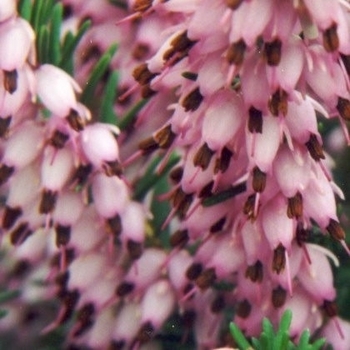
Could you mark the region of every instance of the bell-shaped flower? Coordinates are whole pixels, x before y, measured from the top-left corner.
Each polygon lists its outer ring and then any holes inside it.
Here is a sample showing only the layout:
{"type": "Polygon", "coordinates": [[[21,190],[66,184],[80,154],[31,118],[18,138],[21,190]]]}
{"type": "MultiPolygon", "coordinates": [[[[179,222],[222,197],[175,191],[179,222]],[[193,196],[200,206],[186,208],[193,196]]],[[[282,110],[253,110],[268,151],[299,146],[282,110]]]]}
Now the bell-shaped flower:
{"type": "Polygon", "coordinates": [[[37,124],[29,121],[24,123],[17,129],[14,132],[8,140],[7,140],[2,160],[2,163],[8,166],[12,166],[19,170],[34,161],[39,154],[43,145],[44,139],[43,135],[44,131],[42,127],[37,124]]]}
{"type": "Polygon", "coordinates": [[[314,299],[318,304],[322,304],[324,300],[331,301],[335,300],[336,293],[335,289],[333,285],[333,275],[331,267],[329,262],[325,253],[313,245],[311,244],[305,244],[308,251],[311,263],[304,257],[301,268],[298,273],[297,277],[303,287],[307,292],[311,294],[314,299]]]}
{"type": "Polygon", "coordinates": [[[236,93],[229,90],[220,90],[213,99],[205,113],[202,126],[202,137],[212,151],[220,150],[234,138],[239,129],[242,124],[243,120],[242,116],[244,113],[242,101],[236,93]]]}
{"type": "Polygon", "coordinates": [[[39,68],[35,73],[36,81],[36,93],[39,97],[42,103],[55,115],[62,117],[67,117],[69,114],[71,109],[77,110],[77,104],[75,92],[80,92],[81,89],[71,76],[61,69],[49,64],[43,64],[39,68]]]}
{"type": "Polygon", "coordinates": [[[8,19],[16,14],[16,10],[17,4],[16,0],[3,0],[0,5],[0,22],[2,22],[8,19]]]}
{"type": "Polygon", "coordinates": [[[282,145],[279,150],[273,165],[273,172],[282,193],[288,198],[293,197],[298,191],[300,192],[304,191],[307,187],[311,178],[310,174],[312,171],[310,158],[307,152],[299,147],[295,147],[293,153],[286,145],[282,145]]]}
{"type": "Polygon", "coordinates": [[[294,221],[287,216],[287,205],[283,196],[279,195],[269,201],[264,207],[261,215],[261,222],[264,232],[265,236],[270,244],[271,249],[275,249],[281,243],[285,249],[290,249],[293,238],[295,229],[295,225],[294,221]]]}
{"type": "Polygon", "coordinates": [[[248,132],[246,138],[246,144],[251,163],[255,164],[261,171],[265,173],[269,173],[271,169],[272,163],[274,160],[281,142],[280,127],[278,118],[271,116],[263,116],[263,123],[262,134],[258,133],[252,134],[248,132]]]}
{"type": "Polygon", "coordinates": [[[96,208],[97,212],[104,218],[111,218],[118,214],[122,213],[126,206],[128,199],[128,191],[125,183],[120,179],[116,177],[109,177],[103,174],[98,174],[93,178],[92,189],[92,194],[96,208]]]}
{"type": "Polygon", "coordinates": [[[337,317],[337,321],[333,322],[328,322],[327,324],[322,331],[322,336],[324,336],[329,344],[331,344],[334,349],[339,350],[346,350],[349,348],[350,340],[350,324],[349,322],[337,317]],[[343,337],[340,336],[337,327],[336,328],[336,322],[338,323],[339,324],[341,328],[343,333],[343,337]]]}
{"type": "Polygon", "coordinates": [[[89,161],[97,168],[101,168],[109,163],[119,162],[119,150],[116,138],[119,132],[118,128],[111,125],[100,123],[97,123],[86,126],[80,135],[81,143],[84,154],[89,161]]]}
{"type": "Polygon", "coordinates": [[[0,69],[10,72],[22,68],[29,57],[33,49],[35,34],[28,22],[20,18],[15,18],[0,24],[0,46],[2,49],[2,54],[0,58],[0,69]]]}
{"type": "Polygon", "coordinates": [[[163,324],[171,314],[175,305],[175,295],[173,290],[170,284],[167,280],[163,279],[156,282],[149,286],[145,292],[141,302],[141,324],[150,323],[154,330],[154,331],[158,331],[163,324]]]}

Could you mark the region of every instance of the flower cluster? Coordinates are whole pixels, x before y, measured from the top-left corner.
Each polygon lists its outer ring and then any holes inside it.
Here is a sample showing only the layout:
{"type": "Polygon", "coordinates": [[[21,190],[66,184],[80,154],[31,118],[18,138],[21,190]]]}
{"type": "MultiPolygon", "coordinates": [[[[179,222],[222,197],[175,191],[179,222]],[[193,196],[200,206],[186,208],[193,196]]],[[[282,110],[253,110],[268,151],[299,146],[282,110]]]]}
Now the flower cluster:
{"type": "Polygon", "coordinates": [[[342,192],[333,181],[329,168],[331,160],[324,150],[317,118],[338,118],[346,138],[350,142],[346,124],[350,119],[350,5],[344,0],[224,0],[116,1],[118,7],[107,2],[63,0],[65,18],[62,31],[77,31],[83,19],[89,17],[93,25],[76,50],[74,79],[60,67],[36,60],[35,34],[29,23],[16,14],[16,0],[7,0],[0,4],[1,88],[0,101],[0,191],[4,202],[1,212],[2,249],[8,254],[0,272],[1,284],[22,290],[20,299],[9,305],[10,315],[1,327],[4,331],[24,324],[27,307],[39,301],[57,299],[59,306],[56,314],[41,332],[48,333],[70,323],[64,345],[71,349],[155,349],[160,345],[153,340],[173,313],[177,313],[186,332],[193,332],[197,349],[207,350],[227,344],[221,333],[225,310],[235,309],[234,320],[248,336],[258,335],[264,316],[276,325],[287,308],[299,316],[292,319],[291,338],[298,339],[305,328],[315,332],[329,319],[323,332],[336,349],[345,349],[348,325],[337,316],[330,258],[338,262],[331,252],[311,241],[315,229],[329,236],[349,251],[337,214],[336,195],[343,199],[342,192]],[[173,206],[161,228],[172,227],[164,245],[146,232],[152,218],[152,192],[143,200],[136,200],[134,190],[148,166],[144,164],[158,152],[163,157],[156,170],[160,175],[175,151],[180,155],[180,162],[169,174],[169,191],[159,196],[173,206]],[[116,41],[120,46],[108,69],[119,71],[118,98],[112,107],[116,117],[112,124],[101,122],[98,110],[82,89],[98,59],[116,41]],[[136,119],[123,126],[123,118],[139,99],[150,100],[139,112],[136,119]]]}

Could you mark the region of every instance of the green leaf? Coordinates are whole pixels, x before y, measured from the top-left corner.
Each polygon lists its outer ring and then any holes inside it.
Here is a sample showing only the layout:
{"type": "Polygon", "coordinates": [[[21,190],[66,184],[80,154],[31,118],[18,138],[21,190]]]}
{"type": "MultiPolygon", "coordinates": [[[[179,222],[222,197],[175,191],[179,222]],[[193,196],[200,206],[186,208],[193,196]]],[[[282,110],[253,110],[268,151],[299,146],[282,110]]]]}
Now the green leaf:
{"type": "Polygon", "coordinates": [[[20,296],[20,290],[8,290],[0,292],[0,304],[2,304],[14,299],[15,299],[20,296]]]}
{"type": "Polygon", "coordinates": [[[326,339],[322,338],[317,340],[316,340],[313,345],[312,344],[311,350],[319,350],[323,347],[326,342],[326,339]]]}
{"type": "Polygon", "coordinates": [[[249,343],[243,334],[240,330],[235,324],[231,322],[229,328],[230,328],[230,332],[235,341],[240,348],[240,350],[246,350],[251,349],[251,347],[249,343]]]}
{"type": "Polygon", "coordinates": [[[81,102],[87,106],[91,105],[92,99],[94,95],[96,87],[107,70],[111,61],[113,56],[117,49],[117,44],[113,44],[99,60],[94,67],[91,73],[87,83],[82,93],[81,98],[81,102]]]}
{"type": "Polygon", "coordinates": [[[62,4],[58,3],[52,9],[51,25],[50,30],[50,38],[49,45],[50,43],[49,53],[49,60],[51,64],[56,65],[60,62],[61,58],[61,52],[60,33],[62,24],[62,20],[63,10],[62,4]]]}
{"type": "Polygon", "coordinates": [[[0,309],[0,319],[4,318],[8,313],[8,311],[3,309],[0,309]]]}
{"type": "Polygon", "coordinates": [[[38,56],[40,63],[48,63],[49,61],[49,31],[47,27],[43,26],[39,29],[37,42],[38,52],[38,56]]]}
{"type": "Polygon", "coordinates": [[[22,18],[28,21],[30,21],[31,16],[32,12],[32,5],[31,0],[21,0],[18,7],[19,9],[19,13],[22,18]]]}
{"type": "Polygon", "coordinates": [[[290,310],[286,310],[283,315],[281,319],[279,328],[274,339],[274,343],[273,348],[275,350],[287,350],[287,348],[289,340],[289,330],[291,323],[292,317],[292,313],[290,310]]]}
{"type": "Polygon", "coordinates": [[[113,71],[108,80],[103,94],[101,105],[101,121],[105,123],[116,124],[117,120],[117,117],[114,111],[114,105],[116,97],[118,81],[119,81],[119,74],[117,71],[113,71]]]}
{"type": "Polygon", "coordinates": [[[151,188],[163,177],[167,175],[167,174],[179,161],[181,159],[179,155],[171,154],[169,160],[163,169],[161,173],[155,173],[157,167],[160,163],[162,159],[160,156],[156,157],[151,163],[145,173],[142,179],[139,180],[136,184],[134,192],[134,199],[139,201],[143,199],[151,188]]]}
{"type": "Polygon", "coordinates": [[[245,192],[247,187],[246,188],[246,183],[242,183],[228,189],[213,195],[207,198],[205,198],[202,202],[203,207],[207,207],[215,205],[230,199],[236,196],[241,193],[245,192]]]}
{"type": "Polygon", "coordinates": [[[123,119],[117,122],[117,126],[122,130],[125,130],[133,121],[136,117],[138,113],[146,104],[149,100],[147,99],[142,99],[128,110],[125,114],[123,119]]]}
{"type": "Polygon", "coordinates": [[[62,47],[61,59],[58,66],[67,72],[71,74],[73,73],[73,62],[72,58],[77,46],[84,35],[91,26],[91,20],[86,20],[80,27],[75,37],[71,32],[67,33],[64,39],[62,47]]]}

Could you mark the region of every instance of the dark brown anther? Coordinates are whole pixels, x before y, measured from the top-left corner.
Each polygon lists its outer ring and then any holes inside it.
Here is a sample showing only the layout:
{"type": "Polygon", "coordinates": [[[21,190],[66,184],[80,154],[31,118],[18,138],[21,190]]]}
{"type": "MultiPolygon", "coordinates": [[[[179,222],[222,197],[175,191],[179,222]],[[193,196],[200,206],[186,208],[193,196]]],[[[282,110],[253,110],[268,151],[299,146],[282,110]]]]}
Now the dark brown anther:
{"type": "Polygon", "coordinates": [[[101,56],[104,53],[102,53],[100,48],[96,45],[92,45],[90,46],[82,52],[80,56],[81,64],[85,64],[92,60],[98,60],[101,56]]]}
{"type": "Polygon", "coordinates": [[[77,182],[75,183],[79,186],[83,186],[86,182],[88,179],[89,175],[90,175],[93,168],[91,164],[87,164],[87,165],[80,164],[75,173],[73,176],[73,182],[77,182]]]}
{"type": "Polygon", "coordinates": [[[50,140],[50,144],[54,147],[58,149],[62,149],[65,145],[69,138],[69,135],[66,134],[56,129],[50,140]]]}
{"type": "Polygon", "coordinates": [[[78,113],[78,112],[72,109],[71,109],[67,117],[66,118],[68,122],[72,129],[78,132],[83,130],[85,126],[85,123],[83,119],[78,113]]]}
{"type": "Polygon", "coordinates": [[[254,265],[248,266],[245,273],[245,277],[250,279],[252,282],[261,283],[263,279],[263,264],[258,260],[254,265]]]}
{"type": "Polygon", "coordinates": [[[265,42],[265,44],[264,48],[267,61],[267,64],[271,66],[276,66],[280,63],[281,57],[282,42],[278,37],[271,42],[265,42]]]}
{"type": "Polygon", "coordinates": [[[177,184],[181,181],[184,171],[184,170],[182,166],[179,166],[172,169],[169,175],[170,179],[176,184],[177,184]]]}
{"type": "Polygon", "coordinates": [[[134,3],[133,7],[133,11],[138,12],[144,12],[148,10],[148,9],[152,7],[152,0],[136,0],[134,3]]]}
{"type": "Polygon", "coordinates": [[[125,340],[121,340],[117,341],[116,340],[112,340],[109,344],[109,345],[107,349],[108,350],[121,350],[125,349],[126,345],[126,344],[125,340]]]}
{"type": "Polygon", "coordinates": [[[0,116],[0,137],[6,137],[8,133],[10,124],[12,119],[12,116],[7,116],[9,117],[1,118],[0,116]]]}
{"type": "Polygon", "coordinates": [[[198,194],[198,198],[202,199],[207,198],[213,195],[213,192],[212,192],[214,184],[214,181],[210,181],[200,190],[198,194]]]}
{"type": "Polygon", "coordinates": [[[153,137],[150,137],[140,142],[138,146],[141,151],[142,149],[143,153],[143,154],[147,154],[151,153],[159,148],[159,146],[157,142],[155,141],[153,137]]]}
{"type": "Polygon", "coordinates": [[[275,308],[279,308],[283,306],[285,303],[287,295],[287,291],[283,288],[280,286],[276,287],[278,288],[273,289],[272,293],[272,297],[271,299],[272,303],[275,308]]]}
{"type": "Polygon", "coordinates": [[[148,342],[154,335],[154,327],[150,321],[147,321],[146,323],[141,326],[136,336],[136,340],[140,343],[142,344],[148,342]]]}
{"type": "Polygon", "coordinates": [[[339,46],[339,38],[337,32],[337,24],[333,23],[332,25],[323,32],[323,45],[326,51],[329,52],[334,52],[338,50],[339,46]]]}
{"type": "Polygon", "coordinates": [[[196,111],[199,107],[203,100],[203,96],[200,92],[199,86],[193,90],[186,96],[184,98],[181,104],[184,108],[186,112],[189,111],[196,111]]]}
{"type": "Polygon", "coordinates": [[[64,289],[66,289],[68,284],[69,278],[69,271],[65,271],[60,273],[54,279],[55,284],[64,289]]]}
{"type": "Polygon", "coordinates": [[[7,182],[8,180],[14,172],[14,167],[10,167],[4,164],[0,166],[0,186],[7,182]]]}
{"type": "Polygon", "coordinates": [[[171,45],[174,52],[173,55],[170,51],[170,57],[167,57],[167,53],[166,52],[163,57],[166,61],[167,60],[172,57],[175,52],[180,53],[182,58],[186,56],[191,48],[195,45],[196,41],[193,41],[188,38],[187,31],[184,31],[184,32],[180,34],[175,38],[172,40],[171,45]]]}
{"type": "Polygon", "coordinates": [[[278,89],[270,98],[268,104],[269,109],[272,115],[274,116],[278,116],[281,114],[285,116],[287,114],[288,110],[288,95],[284,90],[280,89],[278,89]]]}
{"type": "MultiPolygon", "coordinates": [[[[67,266],[71,264],[76,257],[76,253],[74,249],[75,248],[66,248],[64,253],[65,255],[66,264],[67,266]]],[[[61,252],[58,252],[58,253],[54,255],[50,261],[50,265],[54,267],[60,267],[60,264],[62,260],[61,252]]]]}
{"type": "Polygon", "coordinates": [[[263,119],[262,112],[252,106],[249,110],[248,112],[249,114],[248,124],[248,128],[249,132],[254,133],[262,133],[263,123],[263,119]]]}
{"type": "Polygon", "coordinates": [[[56,243],[57,247],[64,246],[65,246],[69,243],[70,239],[71,232],[71,228],[72,227],[68,226],[57,224],[55,228],[56,234],[56,243]]]}
{"type": "Polygon", "coordinates": [[[154,90],[153,90],[150,85],[151,84],[145,84],[147,85],[143,85],[141,89],[141,97],[147,99],[153,96],[158,92],[154,90]]]}
{"type": "Polygon", "coordinates": [[[4,88],[8,93],[13,94],[17,89],[17,81],[18,77],[17,70],[13,70],[11,71],[3,71],[4,73],[4,80],[3,85],[4,83],[4,88]]]}
{"type": "Polygon", "coordinates": [[[308,239],[310,236],[310,230],[306,229],[304,229],[301,223],[298,223],[296,230],[296,238],[297,244],[301,247],[304,243],[308,241],[308,239]]]}
{"type": "Polygon", "coordinates": [[[302,195],[298,192],[297,191],[296,195],[288,199],[287,216],[290,218],[298,218],[302,217],[303,213],[303,200],[302,195]]]}
{"type": "Polygon", "coordinates": [[[13,226],[17,220],[22,214],[22,209],[19,207],[12,207],[6,206],[4,212],[2,220],[2,228],[6,230],[7,230],[13,227],[13,226]]]}
{"type": "Polygon", "coordinates": [[[326,229],[333,239],[340,241],[346,240],[345,239],[345,233],[339,222],[335,221],[334,219],[330,219],[328,226],[327,225],[326,229]]]}
{"type": "Polygon", "coordinates": [[[278,274],[279,274],[284,271],[286,262],[285,249],[285,248],[282,244],[278,244],[280,245],[274,250],[273,255],[272,270],[278,274]]]}
{"type": "Polygon", "coordinates": [[[246,45],[243,39],[241,39],[235,43],[231,43],[228,49],[226,56],[226,58],[229,64],[233,64],[237,66],[239,66],[243,63],[245,51],[246,49],[246,45]]]}
{"type": "Polygon", "coordinates": [[[143,252],[143,244],[130,239],[127,242],[127,248],[129,255],[132,260],[136,260],[140,258],[143,252]]]}
{"type": "Polygon", "coordinates": [[[149,54],[150,52],[150,48],[148,44],[144,43],[137,43],[134,47],[132,51],[132,56],[135,60],[140,61],[145,60],[149,54]]]}
{"type": "Polygon", "coordinates": [[[39,208],[39,213],[42,214],[49,214],[55,207],[57,199],[58,193],[54,191],[48,190],[45,189],[42,194],[40,203],[39,208]]]}
{"type": "Polygon", "coordinates": [[[62,300],[65,307],[65,311],[60,321],[60,325],[67,321],[71,318],[74,312],[76,306],[80,297],[79,293],[76,289],[72,291],[67,291],[64,296],[63,300],[62,300]]]}
{"type": "Polygon", "coordinates": [[[340,54],[340,56],[345,68],[348,75],[350,75],[350,55],[348,55],[340,54]]]}
{"type": "Polygon", "coordinates": [[[211,160],[214,153],[208,146],[207,143],[204,143],[199,149],[196,153],[193,159],[193,162],[194,166],[199,167],[203,170],[203,171],[207,169],[209,165],[211,160]]]}
{"type": "Polygon", "coordinates": [[[238,303],[236,311],[236,315],[240,317],[241,318],[245,319],[250,315],[252,307],[251,306],[251,305],[247,299],[244,299],[244,300],[238,303]]]}
{"type": "Polygon", "coordinates": [[[215,164],[214,170],[214,174],[217,174],[218,172],[225,173],[228,168],[230,164],[231,159],[233,155],[233,152],[228,149],[229,148],[224,147],[221,152],[220,157],[216,159],[215,164]]]}
{"type": "Polygon", "coordinates": [[[156,132],[153,137],[154,141],[158,144],[159,148],[164,149],[168,149],[172,144],[175,138],[176,138],[176,134],[172,131],[171,126],[170,124],[164,127],[156,132]]]}
{"type": "Polygon", "coordinates": [[[226,222],[226,217],[224,216],[215,223],[210,227],[210,233],[215,233],[220,232],[223,228],[226,222]]]}
{"type": "Polygon", "coordinates": [[[188,194],[183,191],[182,188],[178,188],[173,195],[172,198],[174,208],[178,208],[177,209],[178,214],[182,217],[186,215],[186,213],[190,206],[193,200],[193,194],[188,194]]]}
{"type": "Polygon", "coordinates": [[[119,297],[121,297],[121,298],[129,294],[135,289],[135,285],[133,283],[127,282],[122,282],[121,284],[117,286],[115,294],[119,297]]]}
{"type": "Polygon", "coordinates": [[[200,274],[196,279],[195,281],[197,285],[200,289],[204,290],[212,286],[215,281],[217,277],[214,268],[210,268],[203,270],[200,274]]]}
{"type": "Polygon", "coordinates": [[[193,72],[186,71],[181,74],[184,78],[192,81],[196,81],[198,77],[198,74],[193,72]]]}
{"type": "Polygon", "coordinates": [[[323,307],[328,317],[334,317],[338,315],[338,309],[336,303],[333,301],[324,300],[323,307]]]}
{"type": "Polygon", "coordinates": [[[134,70],[132,74],[133,78],[141,85],[146,85],[150,83],[155,76],[157,76],[157,74],[150,72],[146,63],[142,63],[141,65],[137,66],[134,70]]]}
{"type": "Polygon", "coordinates": [[[253,194],[249,196],[248,197],[243,207],[243,213],[248,216],[249,219],[254,220],[256,219],[255,214],[255,209],[256,193],[253,194]]]}
{"type": "Polygon", "coordinates": [[[263,192],[266,186],[266,183],[267,175],[256,166],[255,168],[254,166],[253,173],[252,186],[254,190],[254,191],[259,193],[263,192]]]}
{"type": "Polygon", "coordinates": [[[186,272],[186,277],[191,281],[195,280],[201,273],[203,271],[203,267],[202,264],[198,263],[192,263],[189,267],[186,272]]]}
{"type": "Polygon", "coordinates": [[[307,148],[309,152],[311,157],[316,161],[320,161],[321,159],[325,159],[325,156],[323,152],[323,149],[316,135],[314,134],[310,134],[310,137],[309,141],[305,143],[305,145],[307,148]]]}
{"type": "Polygon", "coordinates": [[[19,245],[23,243],[31,234],[32,236],[33,231],[29,228],[28,223],[22,223],[16,227],[10,234],[10,240],[12,245],[19,245]]]}
{"type": "Polygon", "coordinates": [[[244,0],[226,0],[226,6],[233,10],[239,9],[237,8],[242,4],[244,0]]]}
{"type": "Polygon", "coordinates": [[[196,318],[196,314],[195,310],[189,309],[191,310],[185,310],[181,318],[182,323],[185,328],[192,328],[192,327],[194,324],[196,318]]]}
{"type": "Polygon", "coordinates": [[[347,121],[350,121],[350,101],[347,99],[340,97],[338,97],[337,106],[336,105],[337,110],[342,118],[347,121]]]}
{"type": "Polygon", "coordinates": [[[24,278],[31,269],[32,265],[31,264],[28,260],[20,260],[16,262],[10,273],[10,277],[21,279],[24,278]]]}
{"type": "Polygon", "coordinates": [[[124,170],[121,164],[118,160],[114,160],[116,161],[109,161],[104,163],[103,166],[104,171],[106,175],[110,177],[112,176],[116,176],[120,177],[123,173],[124,170]]]}
{"type": "Polygon", "coordinates": [[[91,303],[87,303],[81,308],[77,311],[77,320],[78,320],[80,324],[79,324],[78,328],[75,329],[72,335],[73,337],[77,337],[82,335],[83,334],[89,329],[92,327],[94,320],[93,322],[93,317],[95,312],[95,308],[93,304],[91,303]]]}
{"type": "Polygon", "coordinates": [[[90,319],[93,315],[95,311],[95,307],[94,307],[93,303],[90,302],[82,306],[77,312],[77,320],[84,323],[90,319]]]}
{"type": "Polygon", "coordinates": [[[226,303],[225,304],[225,299],[223,295],[218,295],[211,304],[210,307],[211,312],[215,314],[217,314],[221,312],[225,307],[226,303]]]}
{"type": "Polygon", "coordinates": [[[175,232],[170,237],[170,243],[171,247],[175,248],[175,247],[179,248],[183,248],[188,242],[189,240],[188,231],[186,230],[178,230],[175,232]]]}
{"type": "Polygon", "coordinates": [[[122,222],[121,218],[119,214],[116,214],[114,217],[110,218],[106,221],[107,229],[115,238],[118,238],[120,235],[122,231],[122,222]]]}

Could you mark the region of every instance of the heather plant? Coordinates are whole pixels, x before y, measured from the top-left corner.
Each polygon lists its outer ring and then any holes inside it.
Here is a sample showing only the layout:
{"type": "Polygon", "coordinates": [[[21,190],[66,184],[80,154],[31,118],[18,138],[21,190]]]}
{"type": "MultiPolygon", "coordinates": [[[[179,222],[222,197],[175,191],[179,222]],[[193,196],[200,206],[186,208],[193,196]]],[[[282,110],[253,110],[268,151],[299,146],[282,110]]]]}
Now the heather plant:
{"type": "Polygon", "coordinates": [[[348,196],[346,173],[349,111],[350,6],[346,0],[210,0],[112,0],[3,0],[0,5],[0,103],[0,189],[1,193],[0,344],[5,349],[212,349],[222,346],[244,349],[320,349],[325,342],[336,350],[350,349],[348,304],[349,252],[345,231],[348,226],[348,203],[333,179],[333,172],[348,196]]]}

